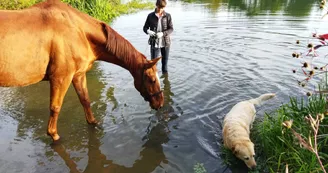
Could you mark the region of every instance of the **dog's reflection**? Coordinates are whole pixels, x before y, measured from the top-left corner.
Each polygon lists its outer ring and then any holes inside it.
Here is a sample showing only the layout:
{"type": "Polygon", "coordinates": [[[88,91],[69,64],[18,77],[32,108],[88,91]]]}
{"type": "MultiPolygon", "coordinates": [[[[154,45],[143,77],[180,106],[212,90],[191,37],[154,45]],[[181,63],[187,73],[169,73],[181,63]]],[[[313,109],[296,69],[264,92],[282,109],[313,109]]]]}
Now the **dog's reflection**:
{"type": "MultiPolygon", "coordinates": [[[[89,127],[88,134],[88,162],[83,172],[106,172],[133,173],[131,172],[140,173],[146,173],[154,171],[162,163],[168,163],[165,154],[164,155],[162,144],[169,142],[169,134],[170,132],[168,124],[170,121],[175,119],[179,116],[175,112],[175,110],[172,105],[174,100],[170,97],[174,95],[170,89],[170,83],[168,79],[168,76],[164,76],[164,81],[163,79],[164,87],[165,102],[162,109],[156,112],[156,114],[150,118],[150,122],[146,130],[146,134],[142,140],[146,142],[143,144],[143,148],[138,155],[140,155],[139,159],[135,161],[132,167],[126,167],[115,163],[111,160],[107,160],[106,155],[102,154],[101,149],[100,151],[101,144],[100,140],[103,136],[103,131],[97,128],[89,127]],[[156,118],[156,120],[152,120],[152,118],[156,118]]],[[[70,171],[74,173],[79,172],[77,165],[71,158],[69,154],[65,149],[65,147],[61,144],[52,144],[52,149],[59,154],[59,155],[65,162],[70,171]]]]}

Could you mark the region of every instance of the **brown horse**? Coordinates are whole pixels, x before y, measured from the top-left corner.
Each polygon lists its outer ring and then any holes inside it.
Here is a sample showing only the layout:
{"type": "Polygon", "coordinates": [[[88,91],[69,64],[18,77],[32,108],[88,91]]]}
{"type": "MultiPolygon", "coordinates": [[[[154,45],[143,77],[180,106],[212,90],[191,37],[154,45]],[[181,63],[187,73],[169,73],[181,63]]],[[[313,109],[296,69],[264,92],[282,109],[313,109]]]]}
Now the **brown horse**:
{"type": "Polygon", "coordinates": [[[91,111],[86,79],[86,73],[92,66],[95,61],[99,60],[104,61],[118,65],[129,71],[133,77],[135,87],[152,108],[157,109],[163,106],[164,99],[157,73],[156,64],[160,58],[152,60],[147,60],[145,56],[139,52],[125,39],[105,23],[95,19],[81,12],[58,0],[49,0],[35,5],[27,9],[11,11],[7,10],[0,11],[0,86],[4,87],[19,86],[24,86],[36,83],[47,79],[50,83],[50,116],[47,133],[56,141],[60,138],[57,132],[57,120],[60,112],[64,97],[71,82],[77,93],[85,112],[85,116],[88,123],[93,124],[97,123],[91,111]]]}

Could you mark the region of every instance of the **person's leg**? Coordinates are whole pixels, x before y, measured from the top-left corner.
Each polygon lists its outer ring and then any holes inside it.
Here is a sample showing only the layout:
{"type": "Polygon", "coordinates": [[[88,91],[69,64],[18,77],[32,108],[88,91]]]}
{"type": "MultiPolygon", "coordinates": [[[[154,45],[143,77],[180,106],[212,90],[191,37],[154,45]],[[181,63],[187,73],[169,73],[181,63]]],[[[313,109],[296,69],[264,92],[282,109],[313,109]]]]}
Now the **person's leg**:
{"type": "Polygon", "coordinates": [[[170,47],[163,47],[162,49],[161,47],[161,52],[162,58],[161,63],[162,61],[162,73],[164,74],[168,72],[168,68],[167,66],[168,62],[169,54],[170,47]]]}
{"type": "Polygon", "coordinates": [[[156,48],[153,46],[151,46],[150,51],[151,55],[151,59],[154,59],[158,57],[159,56],[160,48],[156,48]]]}

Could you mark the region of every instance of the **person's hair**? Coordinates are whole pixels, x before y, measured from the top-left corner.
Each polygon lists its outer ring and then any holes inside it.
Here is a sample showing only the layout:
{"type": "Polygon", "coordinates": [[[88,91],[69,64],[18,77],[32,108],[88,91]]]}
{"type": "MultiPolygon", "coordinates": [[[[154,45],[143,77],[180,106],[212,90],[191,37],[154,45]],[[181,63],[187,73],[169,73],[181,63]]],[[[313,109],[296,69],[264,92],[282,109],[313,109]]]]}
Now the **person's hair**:
{"type": "Polygon", "coordinates": [[[156,2],[156,6],[160,8],[164,8],[166,5],[166,0],[157,0],[156,2]]]}

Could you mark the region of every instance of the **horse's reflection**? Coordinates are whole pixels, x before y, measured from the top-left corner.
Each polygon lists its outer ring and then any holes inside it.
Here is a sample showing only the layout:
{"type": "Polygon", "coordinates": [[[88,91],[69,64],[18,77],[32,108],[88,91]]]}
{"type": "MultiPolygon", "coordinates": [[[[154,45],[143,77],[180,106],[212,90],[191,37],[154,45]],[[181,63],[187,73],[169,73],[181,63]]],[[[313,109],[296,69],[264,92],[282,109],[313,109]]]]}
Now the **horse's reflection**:
{"type": "MultiPolygon", "coordinates": [[[[149,137],[143,146],[143,148],[140,152],[140,159],[135,161],[132,167],[126,167],[115,163],[111,160],[107,160],[105,155],[100,151],[101,144],[100,139],[101,137],[97,136],[97,129],[90,127],[89,131],[88,148],[88,162],[83,172],[87,173],[90,172],[113,172],[126,173],[139,172],[145,173],[154,171],[162,162],[167,163],[166,157],[163,152],[163,149],[161,144],[167,142],[168,138],[166,133],[163,133],[161,123],[160,125],[153,127],[147,137],[149,137]]],[[[77,167],[77,165],[70,156],[69,152],[65,149],[64,145],[58,143],[51,145],[52,149],[63,159],[65,163],[72,173],[76,173],[80,172],[77,167]]]]}
{"type": "MultiPolygon", "coordinates": [[[[139,152],[140,159],[136,160],[132,166],[133,167],[126,167],[115,163],[111,160],[107,160],[105,155],[100,151],[101,144],[100,140],[103,135],[98,135],[103,132],[96,128],[91,127],[88,131],[88,162],[86,167],[83,172],[104,172],[135,173],[146,173],[154,171],[162,163],[168,163],[165,154],[164,155],[162,144],[169,142],[169,135],[170,131],[169,129],[168,122],[178,117],[176,113],[174,113],[175,109],[170,105],[173,104],[171,97],[173,94],[170,89],[170,84],[168,78],[168,76],[164,76],[164,81],[163,79],[164,87],[165,103],[163,108],[159,111],[157,111],[154,117],[158,120],[155,121],[151,119],[145,135],[142,140],[146,142],[143,145],[143,149],[139,152]]],[[[69,154],[65,149],[65,147],[61,144],[52,144],[52,149],[59,154],[59,155],[65,162],[70,171],[74,173],[79,172],[77,165],[71,158],[69,154]]]]}
{"type": "Polygon", "coordinates": [[[175,94],[171,91],[171,87],[170,82],[168,78],[168,74],[164,74],[161,78],[165,78],[163,80],[164,88],[163,93],[164,91],[164,104],[162,108],[156,112],[156,116],[154,117],[150,117],[150,123],[147,129],[147,134],[149,133],[154,125],[154,123],[157,127],[161,127],[160,131],[159,129],[157,130],[160,133],[156,135],[159,135],[165,132],[166,134],[170,132],[168,125],[168,122],[173,120],[179,117],[179,114],[182,114],[181,108],[176,105],[174,105],[174,101],[173,101],[172,97],[175,94]]]}

